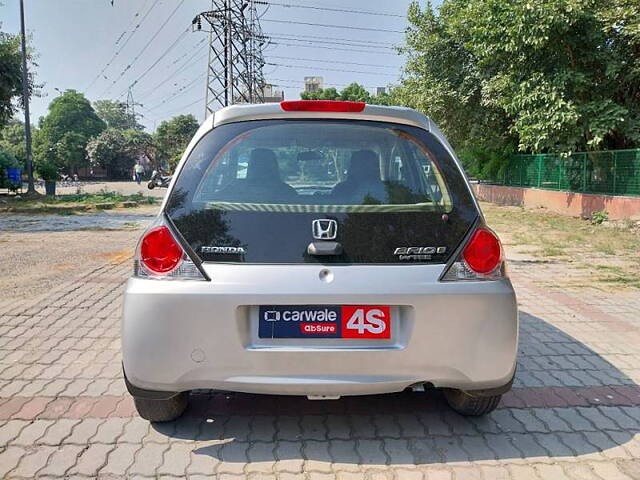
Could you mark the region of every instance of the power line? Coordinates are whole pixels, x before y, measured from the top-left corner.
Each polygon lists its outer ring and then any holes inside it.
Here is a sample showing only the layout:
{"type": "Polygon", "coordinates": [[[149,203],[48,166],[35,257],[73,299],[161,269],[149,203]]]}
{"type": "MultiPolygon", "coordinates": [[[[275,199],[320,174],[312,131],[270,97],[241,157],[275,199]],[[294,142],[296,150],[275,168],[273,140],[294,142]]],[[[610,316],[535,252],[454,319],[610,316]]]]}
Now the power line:
{"type": "MultiPolygon", "coordinates": [[[[106,64],[102,69],[85,89],[85,91],[92,87],[95,83],[104,73],[129,42],[133,36],[144,22],[149,14],[160,0],[156,0],[146,12],[141,20],[130,33],[124,42],[115,52],[106,64]]],[[[146,0],[142,8],[134,15],[134,19],[116,41],[115,45],[117,46],[119,42],[131,27],[135,20],[144,9],[149,0],[146,0]]],[[[107,80],[109,79],[105,76],[107,80]]]]}
{"type": "Polygon", "coordinates": [[[396,14],[385,12],[370,11],[358,10],[335,8],[314,6],[308,5],[298,5],[283,3],[278,3],[270,1],[258,1],[256,0],[255,3],[258,4],[278,6],[289,8],[296,8],[318,10],[337,12],[344,13],[350,13],[370,15],[394,17],[405,18],[405,15],[396,14]]]}
{"type": "MultiPolygon", "coordinates": [[[[178,68],[171,74],[163,79],[163,80],[153,87],[145,91],[140,97],[143,98],[149,96],[150,94],[157,93],[158,89],[172,79],[177,75],[182,72],[189,67],[196,65],[198,61],[205,58],[208,53],[204,52],[195,51],[183,64],[182,66],[178,68]],[[197,55],[198,57],[192,64],[192,61],[197,55]]],[[[204,42],[207,39],[203,39],[204,42]]]]}
{"type": "Polygon", "coordinates": [[[397,75],[388,73],[369,72],[365,71],[359,71],[343,69],[337,69],[321,67],[305,66],[293,65],[289,65],[274,63],[268,63],[268,62],[264,65],[272,65],[285,68],[293,68],[298,69],[305,68],[323,71],[343,72],[348,73],[355,73],[371,75],[384,76],[388,76],[397,77],[397,75]]]}
{"type": "Polygon", "coordinates": [[[325,60],[310,58],[293,57],[279,56],[269,55],[269,58],[272,58],[288,60],[295,60],[312,62],[349,65],[366,66],[380,68],[385,68],[398,69],[399,67],[395,66],[375,64],[362,63],[354,62],[350,62],[339,60],[325,60]]]}
{"type": "Polygon", "coordinates": [[[136,78],[136,80],[131,83],[128,88],[132,88],[158,64],[177,44],[186,36],[190,29],[189,27],[184,30],[176,40],[163,52],[157,60],[144,71],[141,75],[136,78]]]}
{"type": "MultiPolygon", "coordinates": [[[[278,32],[269,32],[264,34],[270,37],[294,37],[308,39],[316,39],[325,40],[328,38],[325,36],[317,36],[305,34],[303,35],[293,34],[278,32]]],[[[361,43],[366,45],[370,45],[374,44],[383,45],[387,46],[394,47],[394,44],[389,42],[383,42],[366,40],[362,40],[350,38],[341,38],[332,36],[331,38],[332,40],[345,41],[355,43],[361,43]]]]}
{"type": "Polygon", "coordinates": [[[125,67],[118,77],[114,80],[100,96],[105,95],[126,73],[137,61],[159,34],[170,20],[175,14],[182,5],[184,4],[185,0],[181,0],[179,4],[176,7],[170,14],[160,27],[154,34],[151,38],[134,58],[130,64],[125,67]]]}
{"type": "MultiPolygon", "coordinates": [[[[334,47],[314,45],[306,45],[294,44],[279,42],[270,42],[271,44],[276,45],[297,47],[306,48],[324,49],[326,50],[351,52],[372,54],[372,50],[363,50],[334,47]]],[[[377,51],[375,55],[389,55],[398,56],[398,53],[388,52],[381,52],[377,51]]]]}
{"type": "Polygon", "coordinates": [[[205,97],[202,97],[186,105],[167,111],[158,113],[156,118],[161,117],[168,116],[174,113],[175,112],[180,112],[192,106],[202,102],[205,100],[205,97]]]}
{"type": "Polygon", "coordinates": [[[294,38],[275,36],[271,37],[277,40],[294,41],[315,44],[339,45],[344,46],[351,46],[361,48],[367,48],[373,50],[378,50],[382,49],[389,50],[394,50],[394,47],[378,46],[370,46],[365,43],[361,44],[350,42],[339,42],[328,40],[308,40],[301,37],[294,38]]]}
{"type": "MultiPolygon", "coordinates": [[[[297,80],[291,79],[281,79],[273,78],[274,81],[279,82],[291,82],[297,84],[296,86],[304,86],[304,81],[297,80]]],[[[325,86],[336,87],[343,87],[351,85],[349,84],[344,84],[326,83],[325,86]]],[[[380,85],[375,86],[371,85],[358,84],[366,88],[374,89],[379,87],[380,85]]],[[[273,86],[277,86],[281,87],[286,86],[281,84],[272,84],[273,86]]],[[[296,88],[293,86],[289,86],[288,84],[287,88],[296,88]]],[[[351,83],[357,83],[356,81],[351,83]]]]}
{"type": "Polygon", "coordinates": [[[206,72],[196,77],[186,84],[181,87],[168,97],[163,100],[159,103],[155,105],[147,108],[150,111],[154,110],[165,104],[170,102],[175,98],[188,91],[197,84],[195,83],[199,81],[206,75],[206,72]]]}
{"type": "Polygon", "coordinates": [[[317,23],[309,22],[302,22],[286,20],[261,20],[265,22],[287,24],[293,24],[309,26],[313,26],[327,28],[346,29],[353,30],[372,31],[376,32],[397,33],[403,34],[406,31],[391,30],[387,29],[364,27],[360,27],[344,25],[326,24],[317,23]]]}

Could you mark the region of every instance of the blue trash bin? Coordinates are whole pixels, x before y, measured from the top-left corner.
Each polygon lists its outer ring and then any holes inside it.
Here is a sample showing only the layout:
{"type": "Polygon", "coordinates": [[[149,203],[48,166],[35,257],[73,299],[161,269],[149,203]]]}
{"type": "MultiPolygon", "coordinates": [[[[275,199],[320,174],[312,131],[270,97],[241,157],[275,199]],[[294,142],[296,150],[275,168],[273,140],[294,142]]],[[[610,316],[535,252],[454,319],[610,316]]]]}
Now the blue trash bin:
{"type": "Polygon", "coordinates": [[[18,189],[22,187],[22,170],[18,168],[6,168],[7,176],[7,180],[8,184],[12,186],[13,188],[18,189]]]}

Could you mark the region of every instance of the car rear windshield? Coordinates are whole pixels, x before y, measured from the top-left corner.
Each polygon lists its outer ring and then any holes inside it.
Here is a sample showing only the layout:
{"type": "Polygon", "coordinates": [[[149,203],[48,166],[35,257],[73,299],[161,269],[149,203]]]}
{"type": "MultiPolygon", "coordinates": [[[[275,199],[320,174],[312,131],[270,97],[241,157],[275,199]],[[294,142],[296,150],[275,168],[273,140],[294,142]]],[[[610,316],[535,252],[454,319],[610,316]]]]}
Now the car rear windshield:
{"type": "MultiPolygon", "coordinates": [[[[261,249],[266,249],[266,236],[252,229],[260,222],[282,222],[292,231],[309,232],[312,218],[325,216],[339,220],[351,218],[339,231],[346,236],[355,235],[354,215],[364,215],[358,221],[379,229],[386,225],[388,241],[405,236],[404,242],[428,242],[422,229],[435,239],[447,236],[446,245],[453,245],[478,213],[471,195],[458,166],[435,136],[421,128],[392,123],[348,120],[282,120],[278,119],[233,123],[217,127],[203,137],[190,154],[177,179],[167,204],[167,212],[194,248],[208,245],[247,245],[262,236],[261,249]],[[454,218],[461,217],[464,221],[448,227],[428,226],[431,222],[443,222],[438,218],[445,213],[454,218]],[[214,231],[234,232],[233,242],[210,237],[214,231]],[[206,221],[210,223],[209,233],[204,233],[206,221]],[[196,212],[213,214],[195,216],[196,212]],[[205,223],[194,219],[207,218],[205,223]],[[237,216],[243,212],[252,216],[237,216]]],[[[247,257],[259,261],[268,261],[277,254],[258,255],[255,243],[247,257]]],[[[301,237],[288,258],[293,258],[306,240],[301,237]]],[[[273,252],[283,251],[274,240],[273,252]]]]}
{"type": "Polygon", "coordinates": [[[208,148],[196,148],[189,163],[208,164],[194,189],[193,202],[221,209],[273,209],[279,211],[406,211],[427,210],[450,211],[452,204],[450,194],[434,153],[427,145],[392,125],[387,126],[343,123],[289,121],[258,125],[247,131],[240,132],[222,148],[213,151],[208,148]]]}

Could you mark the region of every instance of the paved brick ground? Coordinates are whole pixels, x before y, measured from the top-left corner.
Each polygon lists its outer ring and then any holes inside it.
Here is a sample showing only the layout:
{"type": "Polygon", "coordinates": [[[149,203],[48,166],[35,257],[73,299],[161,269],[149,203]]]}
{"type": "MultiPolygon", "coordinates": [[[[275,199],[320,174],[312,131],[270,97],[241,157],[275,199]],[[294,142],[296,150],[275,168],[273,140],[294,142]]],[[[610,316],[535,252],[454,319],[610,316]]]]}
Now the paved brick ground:
{"type": "Polygon", "coordinates": [[[591,288],[568,291],[558,286],[573,273],[560,266],[513,262],[511,267],[520,302],[522,324],[519,371],[514,387],[494,414],[482,419],[466,419],[449,412],[439,394],[403,394],[314,403],[298,398],[195,393],[187,414],[177,422],[153,426],[137,417],[121,380],[119,345],[119,317],[122,286],[131,269],[129,261],[108,264],[29,301],[0,299],[0,478],[114,478],[159,477],[277,478],[466,479],[640,479],[640,294],[637,290],[613,293],[591,288]]]}

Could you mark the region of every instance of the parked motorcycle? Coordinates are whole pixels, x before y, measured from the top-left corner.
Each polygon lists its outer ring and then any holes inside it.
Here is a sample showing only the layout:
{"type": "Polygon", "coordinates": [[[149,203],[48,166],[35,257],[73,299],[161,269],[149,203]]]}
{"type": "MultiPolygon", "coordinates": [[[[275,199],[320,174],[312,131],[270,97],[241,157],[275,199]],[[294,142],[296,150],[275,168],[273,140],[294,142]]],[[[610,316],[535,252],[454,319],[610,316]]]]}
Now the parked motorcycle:
{"type": "Polygon", "coordinates": [[[147,185],[149,189],[153,189],[156,187],[162,187],[167,188],[171,180],[172,176],[163,172],[159,170],[153,170],[151,177],[147,185]]]}

